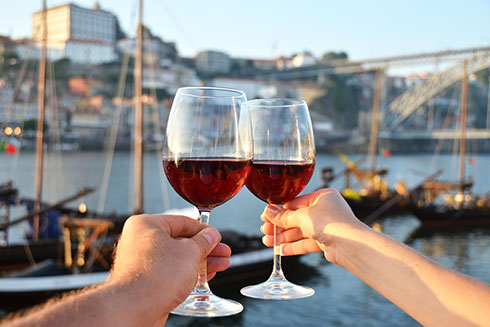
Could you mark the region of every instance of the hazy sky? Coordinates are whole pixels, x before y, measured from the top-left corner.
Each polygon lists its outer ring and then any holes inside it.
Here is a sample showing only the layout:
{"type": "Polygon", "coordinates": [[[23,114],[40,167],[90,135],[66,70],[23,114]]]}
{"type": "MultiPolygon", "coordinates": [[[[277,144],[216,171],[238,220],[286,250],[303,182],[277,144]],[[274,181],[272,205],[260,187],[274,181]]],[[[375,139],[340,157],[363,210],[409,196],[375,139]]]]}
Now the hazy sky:
{"type": "MultiPolygon", "coordinates": [[[[398,1],[394,0],[377,1],[373,0],[352,1],[290,0],[144,0],[144,20],[153,32],[167,41],[175,41],[181,55],[192,56],[199,51],[211,49],[224,51],[235,57],[269,58],[308,50],[318,57],[327,51],[346,51],[352,59],[357,59],[479,46],[490,46],[490,0],[441,1],[427,0],[398,1]]],[[[16,38],[31,35],[31,14],[41,8],[42,0],[0,0],[0,34],[6,34],[16,38]]],[[[132,35],[136,24],[137,0],[99,0],[101,7],[116,14],[124,30],[132,35]]],[[[85,8],[92,6],[94,0],[72,0],[85,8]]],[[[48,0],[48,8],[68,1],[48,0]]]]}

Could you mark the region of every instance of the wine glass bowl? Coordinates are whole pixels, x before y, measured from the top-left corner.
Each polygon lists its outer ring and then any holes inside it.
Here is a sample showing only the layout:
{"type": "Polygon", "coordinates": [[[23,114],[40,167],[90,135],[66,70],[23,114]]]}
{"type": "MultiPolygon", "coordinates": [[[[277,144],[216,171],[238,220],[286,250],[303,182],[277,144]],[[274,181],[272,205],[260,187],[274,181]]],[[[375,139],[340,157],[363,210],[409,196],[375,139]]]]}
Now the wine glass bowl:
{"type": "MultiPolygon", "coordinates": [[[[242,91],[230,89],[209,87],[187,87],[178,89],[174,99],[168,120],[162,158],[163,168],[169,182],[175,191],[184,199],[198,208],[200,214],[199,221],[208,224],[211,210],[227,201],[237,194],[244,185],[251,170],[253,147],[250,122],[246,104],[246,96],[242,91]]],[[[240,303],[220,298],[212,293],[207,282],[207,273],[204,261],[201,266],[197,285],[187,299],[171,313],[188,316],[209,317],[227,316],[241,312],[244,308],[240,303]]]]}
{"type": "MultiPolygon", "coordinates": [[[[247,102],[250,113],[254,146],[254,156],[251,173],[246,183],[247,188],[256,196],[269,204],[283,204],[295,198],[306,186],[314,171],[315,161],[315,147],[312,126],[306,102],[302,100],[292,99],[260,99],[247,102]]],[[[262,299],[281,300],[302,298],[314,295],[314,290],[310,288],[293,284],[287,280],[282,272],[280,250],[280,236],[276,226],[274,226],[274,260],[273,271],[268,280],[260,284],[246,287],[241,290],[242,294],[249,297],[262,299]]]]}

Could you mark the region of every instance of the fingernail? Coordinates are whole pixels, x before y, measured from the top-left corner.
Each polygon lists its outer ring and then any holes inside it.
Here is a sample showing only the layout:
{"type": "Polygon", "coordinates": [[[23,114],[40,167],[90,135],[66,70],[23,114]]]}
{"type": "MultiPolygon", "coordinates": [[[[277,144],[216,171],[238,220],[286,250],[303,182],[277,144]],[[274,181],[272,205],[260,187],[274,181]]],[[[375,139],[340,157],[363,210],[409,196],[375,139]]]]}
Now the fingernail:
{"type": "Polygon", "coordinates": [[[279,213],[281,209],[279,206],[275,205],[268,205],[266,208],[265,213],[267,216],[272,217],[279,213]]]}
{"type": "Polygon", "coordinates": [[[203,236],[208,242],[211,245],[215,244],[219,238],[218,231],[214,229],[210,228],[208,228],[203,231],[203,236]]]}

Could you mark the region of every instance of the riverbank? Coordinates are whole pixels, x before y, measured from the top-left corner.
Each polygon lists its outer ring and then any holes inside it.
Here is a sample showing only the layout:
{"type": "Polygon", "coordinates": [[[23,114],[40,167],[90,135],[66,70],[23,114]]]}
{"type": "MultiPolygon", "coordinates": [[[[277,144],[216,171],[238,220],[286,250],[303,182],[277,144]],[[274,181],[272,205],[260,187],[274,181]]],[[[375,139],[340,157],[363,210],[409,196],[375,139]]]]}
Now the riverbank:
{"type": "MultiPolygon", "coordinates": [[[[455,153],[459,148],[459,140],[451,139],[419,138],[387,137],[381,136],[378,139],[378,148],[380,153],[405,155],[414,153],[429,154],[435,153],[450,154],[455,153]]],[[[367,152],[369,140],[367,136],[329,135],[331,136],[316,136],[316,148],[318,153],[331,154],[340,151],[347,154],[362,154],[367,152]]],[[[78,151],[103,151],[105,148],[105,139],[101,137],[97,138],[79,138],[61,139],[61,143],[54,143],[55,145],[46,145],[47,150],[78,151]]],[[[466,140],[466,148],[469,154],[480,154],[490,153],[490,138],[474,138],[466,140]]],[[[130,151],[132,147],[132,140],[128,137],[118,139],[114,148],[115,151],[126,152],[130,151]]],[[[160,149],[159,143],[152,140],[145,140],[143,149],[147,152],[154,152],[160,149]]],[[[35,151],[34,142],[29,139],[24,139],[21,146],[22,151],[35,151]]]]}

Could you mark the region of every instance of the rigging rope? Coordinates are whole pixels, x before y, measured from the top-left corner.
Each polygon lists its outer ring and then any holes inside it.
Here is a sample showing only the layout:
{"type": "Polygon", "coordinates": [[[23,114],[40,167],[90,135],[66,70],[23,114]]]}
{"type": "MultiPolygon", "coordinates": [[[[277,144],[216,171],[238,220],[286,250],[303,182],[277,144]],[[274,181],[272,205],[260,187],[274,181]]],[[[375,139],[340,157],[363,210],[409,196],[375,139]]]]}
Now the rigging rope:
{"type": "Polygon", "coordinates": [[[97,212],[100,214],[104,213],[105,204],[112,166],[113,156],[114,158],[115,143],[116,143],[122,107],[124,102],[124,93],[129,62],[129,53],[126,53],[123,58],[123,62],[118,84],[118,90],[117,97],[118,101],[113,120],[109,134],[109,138],[105,145],[105,149],[108,153],[106,159],[103,175],[100,188],[97,208],[97,212]]]}

